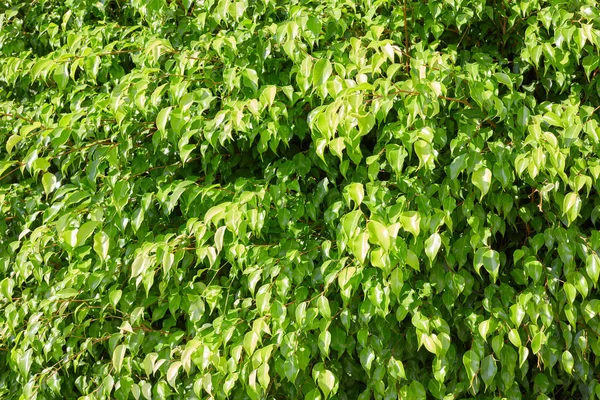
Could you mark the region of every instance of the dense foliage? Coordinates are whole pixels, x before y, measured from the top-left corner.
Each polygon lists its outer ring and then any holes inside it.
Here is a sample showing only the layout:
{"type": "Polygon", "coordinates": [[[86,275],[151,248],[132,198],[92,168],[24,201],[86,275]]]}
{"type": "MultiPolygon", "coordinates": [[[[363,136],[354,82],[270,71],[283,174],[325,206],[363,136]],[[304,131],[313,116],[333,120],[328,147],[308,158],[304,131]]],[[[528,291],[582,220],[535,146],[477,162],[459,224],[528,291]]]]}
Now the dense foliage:
{"type": "Polygon", "coordinates": [[[400,0],[105,0],[0,0],[0,397],[4,399],[317,399],[600,398],[599,214],[600,160],[600,18],[596,0],[400,0]]]}

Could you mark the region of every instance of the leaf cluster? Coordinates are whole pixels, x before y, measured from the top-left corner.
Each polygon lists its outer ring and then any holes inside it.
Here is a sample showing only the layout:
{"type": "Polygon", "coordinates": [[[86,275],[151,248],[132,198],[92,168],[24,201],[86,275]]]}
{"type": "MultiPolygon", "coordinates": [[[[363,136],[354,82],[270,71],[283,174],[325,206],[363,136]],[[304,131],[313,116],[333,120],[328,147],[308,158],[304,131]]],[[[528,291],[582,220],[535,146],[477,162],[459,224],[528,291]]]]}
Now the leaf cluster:
{"type": "Polygon", "coordinates": [[[7,399],[397,399],[509,399],[600,398],[599,194],[600,180],[600,18],[597,1],[392,0],[106,0],[0,0],[0,397],[7,399]]]}

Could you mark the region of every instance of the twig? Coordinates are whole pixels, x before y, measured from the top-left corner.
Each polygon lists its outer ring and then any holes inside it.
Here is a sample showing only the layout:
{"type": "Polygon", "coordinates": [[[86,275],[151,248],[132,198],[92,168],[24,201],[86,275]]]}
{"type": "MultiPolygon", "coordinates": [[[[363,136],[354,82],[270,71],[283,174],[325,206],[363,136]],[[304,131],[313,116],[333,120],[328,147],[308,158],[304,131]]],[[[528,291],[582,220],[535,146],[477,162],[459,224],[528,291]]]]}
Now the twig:
{"type": "MultiPolygon", "coordinates": [[[[4,117],[17,118],[22,120],[31,124],[33,124],[37,121],[33,121],[33,120],[26,117],[18,114],[4,113],[0,113],[0,117],[4,117]]],[[[46,127],[42,124],[40,122],[40,127],[44,129],[46,129],[46,127]]]]}
{"type": "Polygon", "coordinates": [[[21,168],[21,165],[18,166],[10,171],[4,175],[0,177],[0,181],[1,180],[5,178],[10,175],[16,171],[20,168],[21,168]]]}

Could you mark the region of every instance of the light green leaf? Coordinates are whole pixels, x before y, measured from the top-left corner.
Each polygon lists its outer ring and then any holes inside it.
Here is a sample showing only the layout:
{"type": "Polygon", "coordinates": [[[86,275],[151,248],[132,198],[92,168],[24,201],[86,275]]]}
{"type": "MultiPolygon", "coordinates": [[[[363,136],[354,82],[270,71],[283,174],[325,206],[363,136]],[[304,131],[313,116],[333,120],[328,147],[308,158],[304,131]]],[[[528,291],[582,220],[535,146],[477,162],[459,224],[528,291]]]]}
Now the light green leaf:
{"type": "Polygon", "coordinates": [[[586,271],[588,275],[592,281],[595,287],[597,285],[600,273],[600,257],[595,253],[589,254],[586,258],[586,271]]]}
{"type": "Polygon", "coordinates": [[[478,353],[472,350],[468,350],[463,356],[463,364],[467,373],[468,378],[472,382],[475,377],[479,371],[480,367],[480,359],[478,353]]]}
{"type": "Polygon", "coordinates": [[[390,247],[391,241],[387,228],[382,224],[376,221],[371,220],[367,224],[367,229],[369,233],[369,238],[370,242],[379,245],[384,249],[388,251],[390,247]]]}
{"type": "Polygon", "coordinates": [[[318,345],[321,352],[325,357],[329,357],[329,350],[331,342],[331,334],[329,331],[325,330],[319,334],[318,341],[318,345]]]}
{"type": "Polygon", "coordinates": [[[498,81],[499,82],[507,86],[508,86],[511,90],[513,86],[512,81],[508,75],[504,73],[498,72],[499,73],[495,73],[494,76],[498,81]]]}
{"type": "Polygon", "coordinates": [[[355,233],[359,223],[363,216],[362,212],[360,210],[356,210],[344,215],[341,219],[342,230],[349,240],[355,237],[355,233]]]}
{"type": "Polygon", "coordinates": [[[351,243],[351,248],[352,252],[358,259],[363,265],[370,247],[368,242],[369,236],[366,232],[362,232],[353,239],[351,243]]]}
{"type": "Polygon", "coordinates": [[[64,299],[68,298],[75,297],[80,293],[80,291],[72,288],[65,288],[56,293],[56,297],[59,299],[64,299]]]}
{"type": "Polygon", "coordinates": [[[158,354],[156,353],[148,353],[145,357],[142,363],[142,365],[147,376],[150,377],[155,371],[155,365],[156,361],[158,358],[158,354]]]}
{"type": "Polygon", "coordinates": [[[122,295],[122,290],[118,289],[114,290],[113,290],[109,293],[109,297],[110,303],[114,306],[112,307],[116,307],[122,295]]]}
{"type": "Polygon", "coordinates": [[[224,235],[227,228],[224,224],[223,226],[219,227],[216,232],[214,236],[215,247],[216,247],[218,253],[220,253],[223,247],[223,245],[224,235]]]}
{"type": "Polygon", "coordinates": [[[160,133],[161,132],[164,136],[166,126],[169,119],[169,116],[171,112],[172,108],[171,106],[164,108],[158,113],[156,121],[156,125],[160,133]]]}
{"type": "Polygon", "coordinates": [[[76,247],[77,243],[77,234],[78,230],[76,229],[70,229],[60,233],[60,235],[59,235],[64,242],[68,245],[73,248],[76,247]]]}
{"type": "Polygon", "coordinates": [[[113,366],[117,374],[118,373],[119,373],[123,365],[123,361],[125,356],[126,350],[127,349],[125,345],[118,345],[114,350],[112,356],[112,360],[113,366]]]}
{"type": "Polygon", "coordinates": [[[402,362],[398,360],[397,360],[392,356],[389,360],[387,366],[388,373],[389,373],[391,377],[397,381],[399,381],[403,379],[407,379],[406,376],[404,366],[402,362]]]}
{"type": "Polygon", "coordinates": [[[257,334],[253,329],[245,334],[243,342],[244,349],[249,356],[251,356],[254,352],[257,346],[259,338],[257,334]]]}
{"type": "Polygon", "coordinates": [[[414,150],[419,160],[419,168],[428,165],[432,160],[432,150],[431,146],[428,142],[418,139],[414,144],[414,150]]]}
{"type": "Polygon", "coordinates": [[[396,174],[400,175],[402,172],[405,158],[407,157],[407,153],[405,149],[397,145],[388,145],[386,148],[386,158],[389,164],[392,168],[396,174]]]}
{"type": "Polygon", "coordinates": [[[572,375],[574,364],[574,358],[572,354],[572,353],[567,350],[565,350],[562,354],[561,359],[561,363],[564,370],[570,375],[572,375]]]}
{"type": "Polygon", "coordinates": [[[492,179],[492,172],[487,168],[480,168],[473,172],[472,177],[472,182],[481,192],[481,199],[488,193],[491,185],[492,179]]]}
{"type": "Polygon", "coordinates": [[[269,374],[269,372],[270,368],[268,363],[264,363],[259,366],[259,367],[257,371],[257,378],[259,382],[260,385],[266,390],[269,386],[271,380],[269,374]]]}
{"type": "Polygon", "coordinates": [[[425,242],[425,252],[430,261],[433,262],[441,246],[441,236],[436,232],[431,235],[425,242]]]}
{"type": "Polygon", "coordinates": [[[498,252],[490,249],[483,254],[482,261],[484,267],[488,272],[492,278],[492,282],[495,282],[498,276],[499,269],[500,265],[500,258],[498,252]]]}
{"type": "Polygon", "coordinates": [[[76,247],[80,246],[91,236],[95,229],[99,224],[99,222],[97,221],[88,221],[79,227],[79,228],[77,232],[77,242],[76,247]]]}
{"type": "Polygon", "coordinates": [[[10,136],[6,142],[6,150],[9,155],[11,155],[14,148],[23,138],[22,136],[15,134],[14,134],[10,136]]]}
{"type": "Polygon", "coordinates": [[[533,338],[531,342],[531,349],[534,354],[535,354],[539,353],[543,344],[545,344],[545,340],[546,338],[544,333],[542,332],[538,332],[533,338]]]}
{"type": "Polygon", "coordinates": [[[137,255],[132,264],[132,278],[134,278],[144,273],[150,265],[150,259],[147,254],[143,253],[141,253],[137,255]]]}
{"type": "Polygon", "coordinates": [[[284,362],[284,373],[286,377],[290,382],[294,383],[299,372],[299,370],[296,357],[292,355],[291,357],[287,358],[284,362]]]}
{"type": "Polygon", "coordinates": [[[55,175],[51,173],[46,172],[42,177],[42,184],[46,195],[49,195],[56,188],[57,180],[55,175]]]}
{"type": "Polygon", "coordinates": [[[167,371],[167,382],[174,388],[176,388],[176,381],[175,383],[180,368],[182,363],[179,361],[175,361],[177,362],[173,362],[167,371]]]}
{"type": "Polygon", "coordinates": [[[17,363],[19,370],[21,373],[23,377],[28,377],[33,361],[33,350],[34,349],[30,348],[23,352],[22,354],[18,355],[18,359],[17,363]]]}
{"type": "Polygon", "coordinates": [[[109,249],[109,237],[103,230],[94,235],[94,239],[93,248],[95,252],[99,255],[102,260],[104,260],[107,258],[109,249]]]}
{"type": "Polygon", "coordinates": [[[354,201],[354,207],[357,208],[362,203],[364,196],[364,188],[362,184],[360,183],[353,183],[349,185],[344,189],[348,192],[350,198],[354,201]]]}
{"type": "Polygon", "coordinates": [[[420,262],[418,257],[412,250],[408,249],[407,252],[407,256],[405,262],[415,270],[418,271],[420,270],[420,262]]]}
{"type": "Polygon", "coordinates": [[[269,85],[265,87],[264,88],[260,96],[260,101],[264,108],[265,107],[270,107],[273,105],[274,101],[276,95],[277,87],[273,85],[269,85]]]}
{"type": "Polygon", "coordinates": [[[322,295],[317,300],[317,307],[321,315],[328,321],[331,317],[331,312],[328,298],[322,295]]]}
{"type": "Polygon", "coordinates": [[[53,78],[56,83],[58,87],[61,91],[65,89],[69,81],[69,72],[68,68],[69,66],[67,62],[61,62],[55,69],[53,76],[53,78]]]}
{"type": "Polygon", "coordinates": [[[515,329],[511,329],[508,334],[509,341],[516,347],[518,348],[521,347],[521,339],[519,334],[517,330],[515,329]]]}
{"type": "Polygon", "coordinates": [[[332,67],[330,61],[327,59],[321,59],[315,63],[312,73],[313,74],[312,78],[314,86],[318,86],[324,84],[328,80],[332,73],[332,67]]]}
{"type": "Polygon", "coordinates": [[[326,369],[320,373],[318,379],[319,388],[321,389],[326,399],[327,399],[332,392],[335,393],[335,389],[337,385],[337,381],[335,376],[330,370],[326,369]]]}
{"type": "Polygon", "coordinates": [[[421,217],[419,213],[415,211],[409,211],[401,214],[400,218],[400,222],[404,230],[410,233],[415,237],[419,236],[420,230],[420,225],[421,217]]]}

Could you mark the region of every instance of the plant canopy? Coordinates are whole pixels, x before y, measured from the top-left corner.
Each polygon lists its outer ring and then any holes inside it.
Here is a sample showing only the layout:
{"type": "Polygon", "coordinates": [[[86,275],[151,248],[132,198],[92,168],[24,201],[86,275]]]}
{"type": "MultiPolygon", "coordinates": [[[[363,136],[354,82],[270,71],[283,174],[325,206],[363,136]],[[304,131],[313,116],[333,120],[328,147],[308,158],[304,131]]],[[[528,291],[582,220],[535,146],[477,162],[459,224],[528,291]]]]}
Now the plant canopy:
{"type": "Polygon", "coordinates": [[[600,399],[600,231],[600,16],[597,0],[0,0],[0,399],[218,399],[335,399],[600,399]]]}

